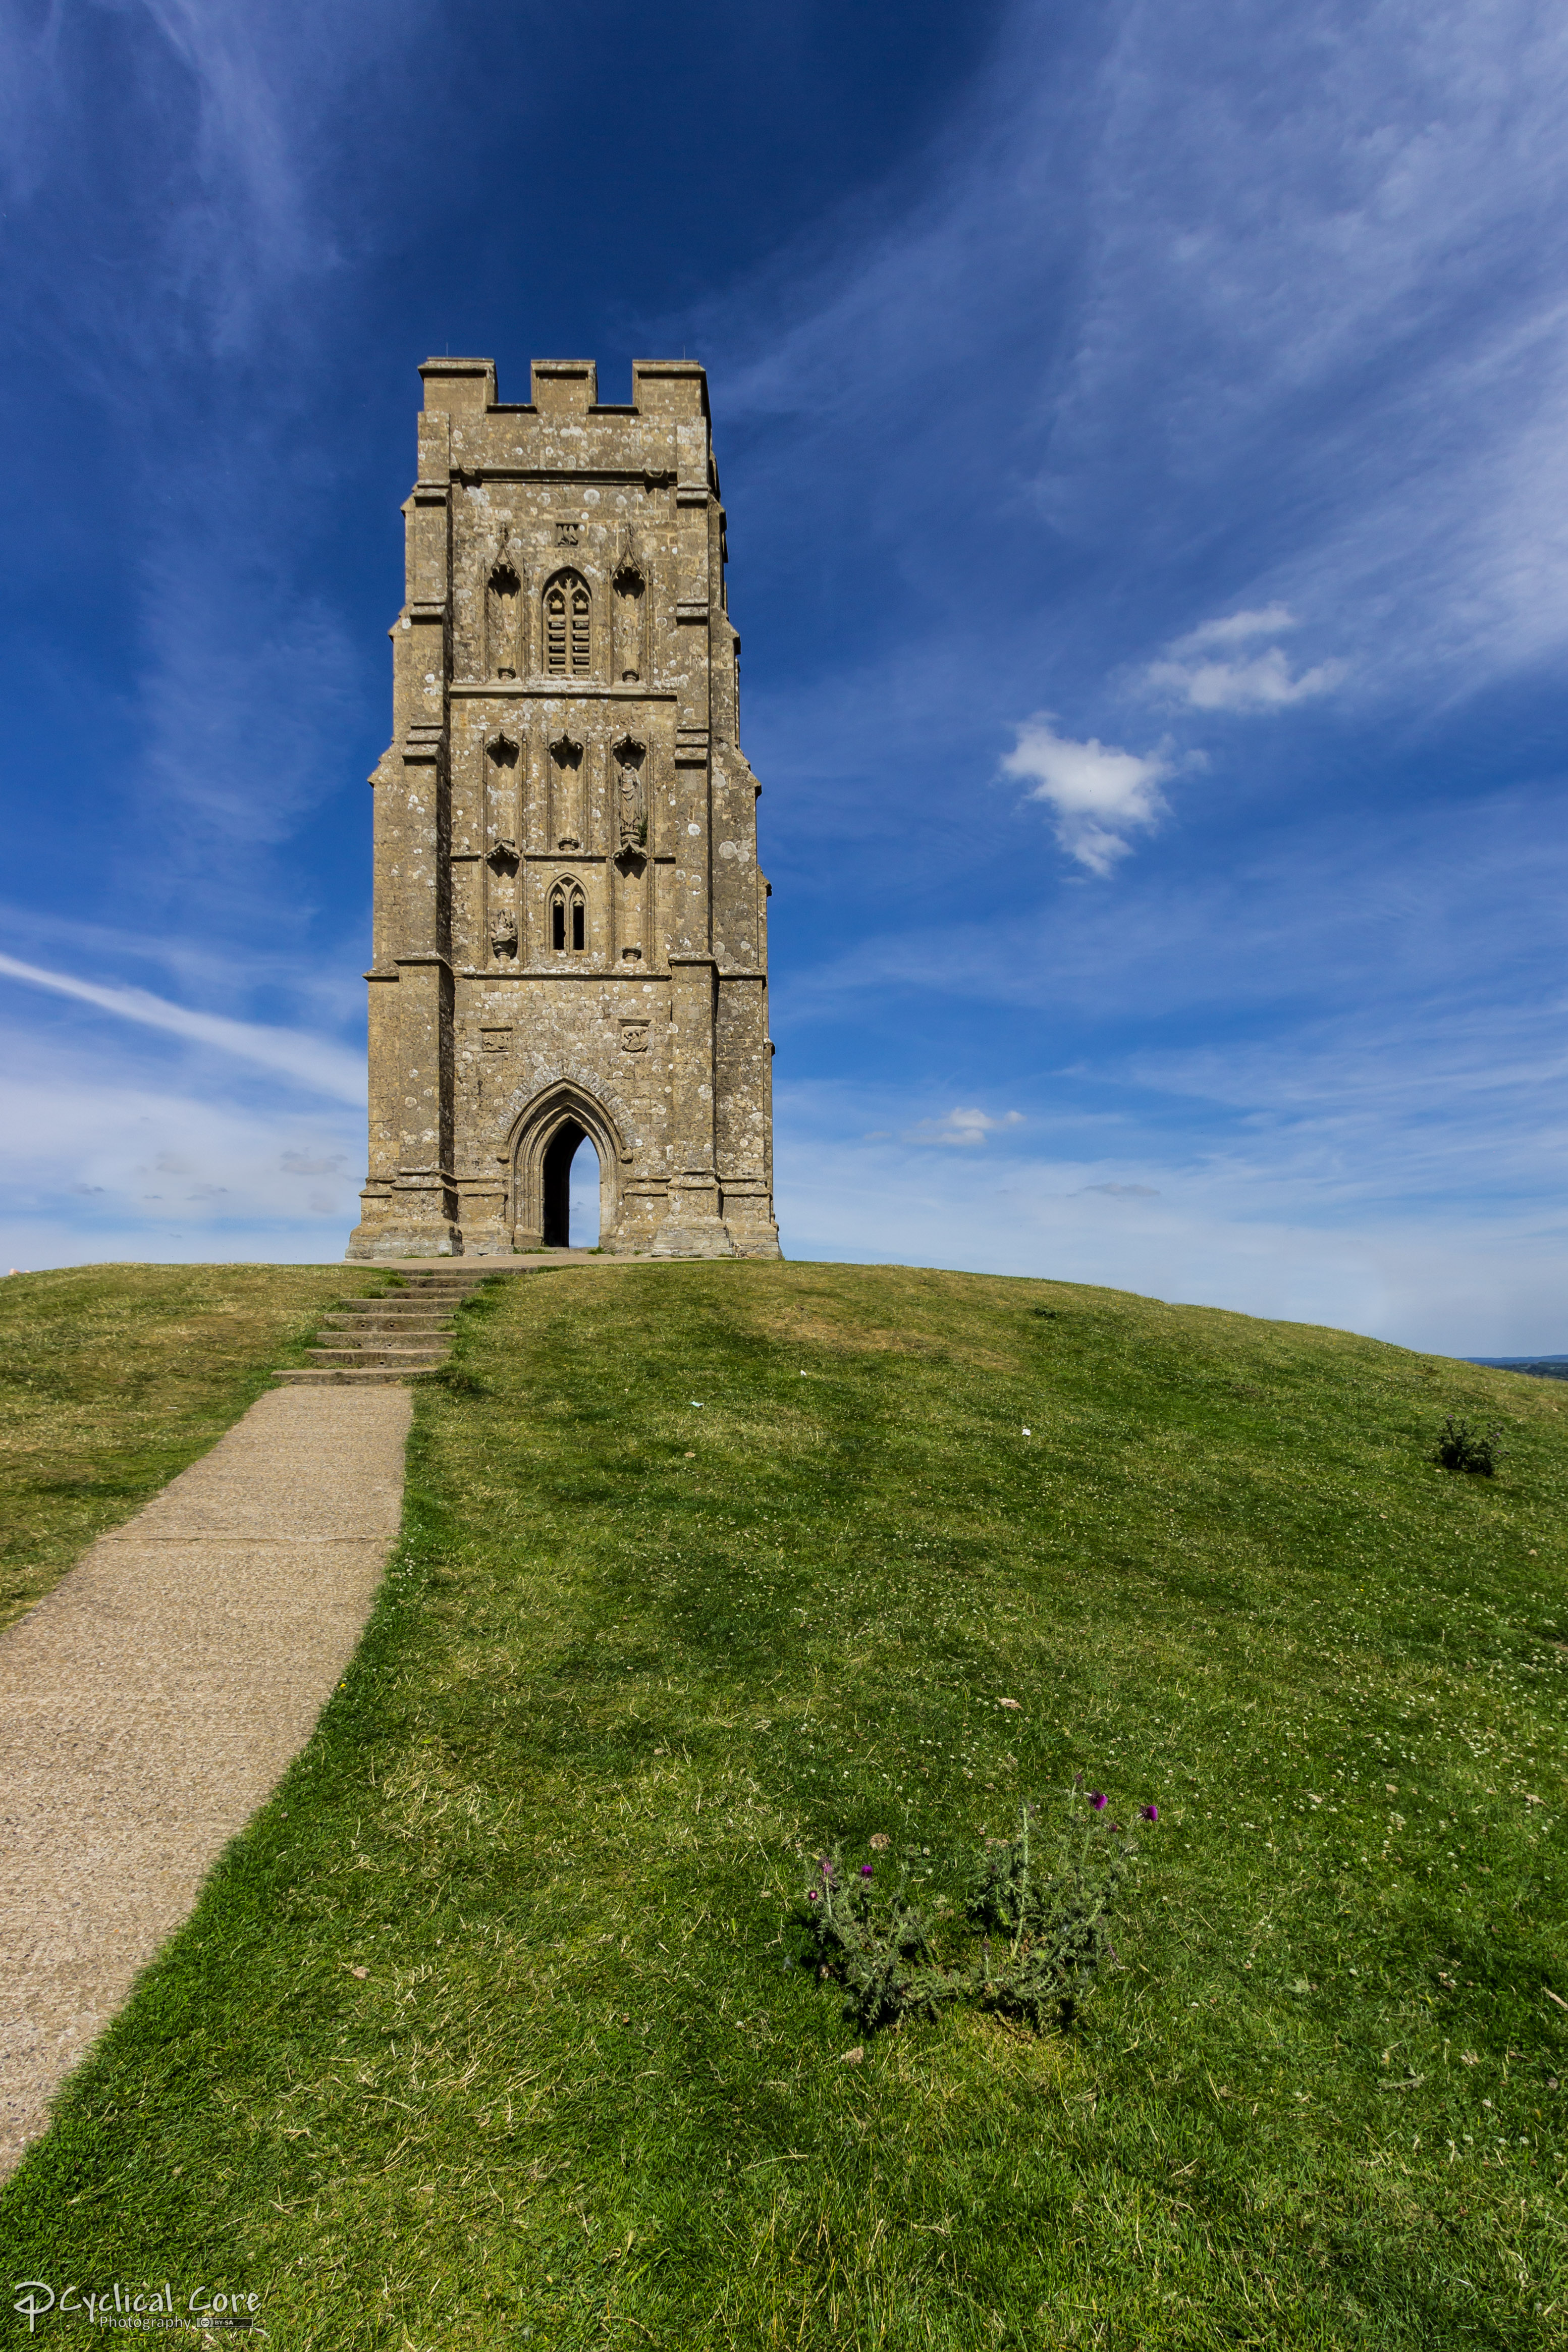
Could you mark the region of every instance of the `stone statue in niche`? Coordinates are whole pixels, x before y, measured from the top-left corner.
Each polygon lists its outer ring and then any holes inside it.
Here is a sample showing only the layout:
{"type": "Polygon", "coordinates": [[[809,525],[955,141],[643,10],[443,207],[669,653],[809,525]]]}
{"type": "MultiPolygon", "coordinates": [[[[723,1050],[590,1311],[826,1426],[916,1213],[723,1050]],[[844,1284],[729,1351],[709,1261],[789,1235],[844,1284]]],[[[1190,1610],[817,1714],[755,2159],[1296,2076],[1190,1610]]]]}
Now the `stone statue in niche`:
{"type": "Polygon", "coordinates": [[[493,953],[497,957],[515,957],[517,951],[518,934],[516,912],[508,908],[501,908],[492,913],[490,927],[490,941],[493,953]]]}
{"type": "Polygon", "coordinates": [[[616,824],[618,861],[625,867],[640,869],[647,856],[649,822],[642,772],[645,747],[628,738],[613,747],[612,754],[617,765],[616,824]]]}

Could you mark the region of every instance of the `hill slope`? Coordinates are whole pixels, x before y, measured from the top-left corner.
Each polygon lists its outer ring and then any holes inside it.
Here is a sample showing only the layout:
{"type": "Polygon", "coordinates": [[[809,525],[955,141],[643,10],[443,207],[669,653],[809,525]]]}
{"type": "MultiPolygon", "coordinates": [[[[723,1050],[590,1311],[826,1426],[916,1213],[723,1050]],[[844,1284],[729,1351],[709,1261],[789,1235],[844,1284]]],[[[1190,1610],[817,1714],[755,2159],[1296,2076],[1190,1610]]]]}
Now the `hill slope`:
{"type": "Polygon", "coordinates": [[[404,1548],[359,1661],[277,1804],[239,1843],[0,2205],[5,2232],[43,2278],[60,2266],[244,2282],[290,2346],[481,2344],[729,2346],[1555,2345],[1565,2295],[1559,2082],[1568,2052],[1563,1960],[1564,1418],[1551,1387],[1343,1336],[1062,1286],[887,1269],[751,1265],[596,1269],[496,1286],[467,1309],[452,1376],[420,1395],[404,1548]],[[883,1833],[923,1867],[1007,1830],[1024,1794],[1048,1801],[1082,1769],[1120,1812],[1158,1801],[1109,1972],[1067,2039],[962,2012],[865,2042],[804,1969],[790,1917],[818,1853],[883,1833]],[[1505,1422],[1503,1475],[1456,1477],[1428,1459],[1444,1412],[1505,1422]]]}

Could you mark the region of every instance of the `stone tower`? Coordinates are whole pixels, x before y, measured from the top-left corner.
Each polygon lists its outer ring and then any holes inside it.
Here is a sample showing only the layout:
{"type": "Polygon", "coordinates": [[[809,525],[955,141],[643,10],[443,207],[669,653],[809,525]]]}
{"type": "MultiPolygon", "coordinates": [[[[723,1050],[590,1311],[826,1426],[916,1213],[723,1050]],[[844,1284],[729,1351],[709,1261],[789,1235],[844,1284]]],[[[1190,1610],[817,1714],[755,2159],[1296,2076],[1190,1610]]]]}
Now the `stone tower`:
{"type": "Polygon", "coordinates": [[[593,362],[534,362],[528,404],[498,404],[492,362],[445,358],[424,363],[417,483],[406,503],[407,598],[394,625],[394,740],[374,773],[374,957],[370,981],[370,1169],[350,1258],[504,1255],[568,1241],[568,1169],[585,1136],[599,1156],[602,1247],[660,1255],[779,1255],[773,1210],[766,896],[755,853],[758,783],[737,744],[737,635],[727,614],[725,533],[704,368],[689,361],[634,363],[631,405],[599,405],[593,362]]]}

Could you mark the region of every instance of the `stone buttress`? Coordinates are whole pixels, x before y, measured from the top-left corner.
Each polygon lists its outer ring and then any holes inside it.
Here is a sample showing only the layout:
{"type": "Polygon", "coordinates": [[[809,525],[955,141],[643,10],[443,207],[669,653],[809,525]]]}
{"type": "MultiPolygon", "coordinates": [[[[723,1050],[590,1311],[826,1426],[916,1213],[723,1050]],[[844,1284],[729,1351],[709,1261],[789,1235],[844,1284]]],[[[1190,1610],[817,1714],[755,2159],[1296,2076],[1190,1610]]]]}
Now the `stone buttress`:
{"type": "Polygon", "coordinates": [[[704,370],[689,361],[634,363],[630,406],[599,405],[592,362],[535,362],[528,404],[499,404],[491,362],[446,358],[425,362],[417,482],[407,502],[407,598],[394,625],[394,740],[374,774],[374,939],[370,996],[370,1170],[349,1257],[494,1256],[568,1241],[568,1169],[585,1136],[600,1158],[601,1247],[659,1255],[779,1255],[772,1203],[771,1045],[768,1034],[766,884],[756,864],[756,780],[737,744],[737,636],[727,615],[725,534],[704,370]]]}

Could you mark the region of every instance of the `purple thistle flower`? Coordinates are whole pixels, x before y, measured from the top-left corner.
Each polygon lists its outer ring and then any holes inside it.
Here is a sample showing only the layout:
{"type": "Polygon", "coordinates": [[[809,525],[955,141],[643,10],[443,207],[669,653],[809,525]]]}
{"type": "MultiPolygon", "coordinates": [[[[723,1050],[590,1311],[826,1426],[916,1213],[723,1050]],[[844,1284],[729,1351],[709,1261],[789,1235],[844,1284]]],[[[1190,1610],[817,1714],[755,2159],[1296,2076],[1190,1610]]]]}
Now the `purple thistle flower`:
{"type": "Polygon", "coordinates": [[[1098,1812],[1106,1810],[1109,1801],[1105,1794],[1097,1790],[1091,1792],[1090,1801],[1092,1808],[1098,1812]]]}
{"type": "Polygon", "coordinates": [[[1075,1772],[1073,1782],[1074,1787],[1082,1787],[1083,1782],[1083,1775],[1082,1771],[1075,1772]]]}
{"type": "Polygon", "coordinates": [[[830,1859],[823,1857],[821,1865],[823,1876],[831,1879],[833,1874],[833,1866],[830,1859]]]}
{"type": "Polygon", "coordinates": [[[869,1863],[860,1865],[860,1875],[870,1878],[873,1874],[873,1866],[869,1863]]]}
{"type": "Polygon", "coordinates": [[[1157,1823],[1160,1817],[1157,1802],[1151,1802],[1141,1807],[1141,1817],[1152,1823],[1157,1823]]]}
{"type": "Polygon", "coordinates": [[[1120,1833],[1123,1826],[1118,1822],[1113,1822],[1110,1825],[1112,1833],[1120,1833]]]}
{"type": "Polygon", "coordinates": [[[821,1899],[820,1890],[812,1888],[807,1891],[807,1899],[814,1903],[821,1899]]]}

